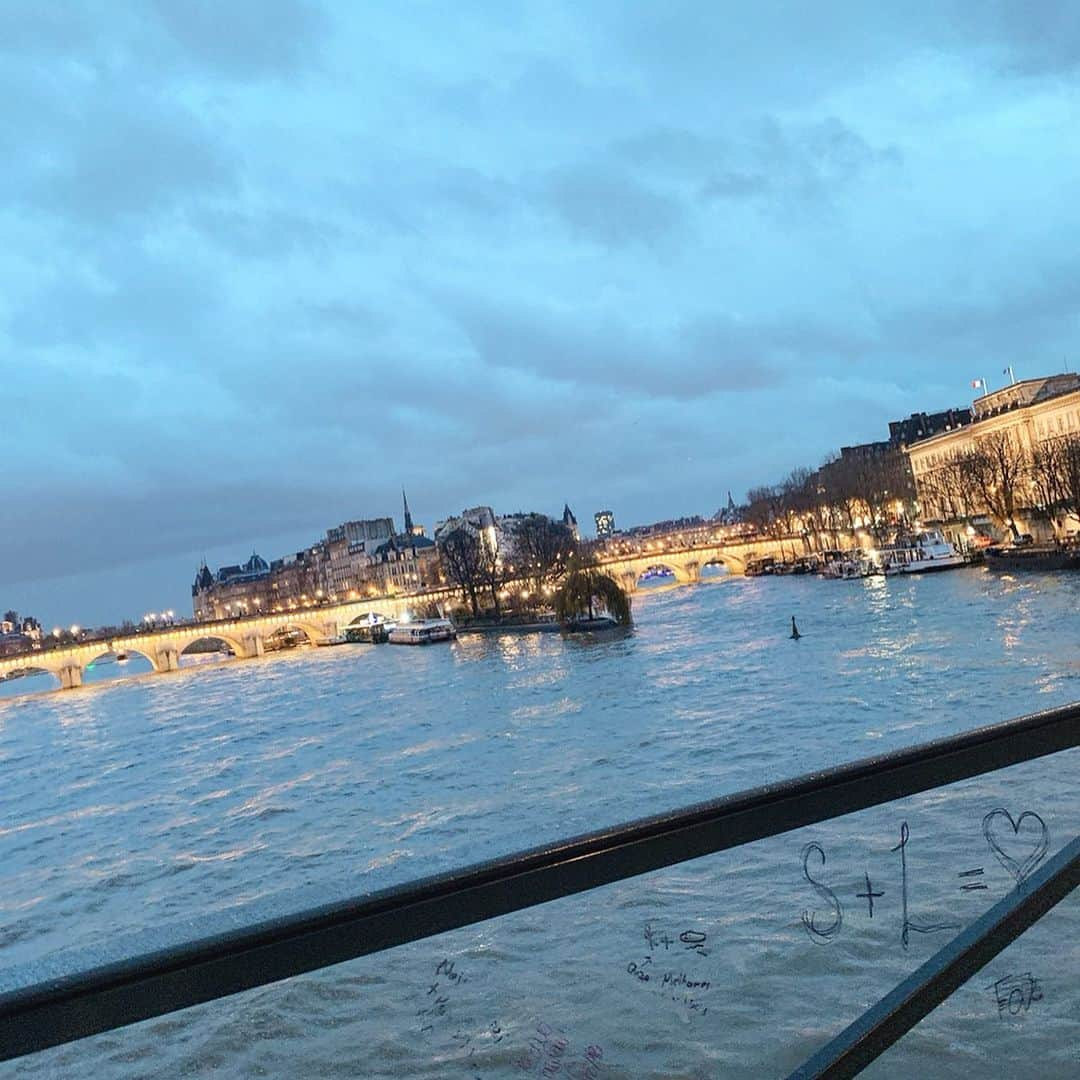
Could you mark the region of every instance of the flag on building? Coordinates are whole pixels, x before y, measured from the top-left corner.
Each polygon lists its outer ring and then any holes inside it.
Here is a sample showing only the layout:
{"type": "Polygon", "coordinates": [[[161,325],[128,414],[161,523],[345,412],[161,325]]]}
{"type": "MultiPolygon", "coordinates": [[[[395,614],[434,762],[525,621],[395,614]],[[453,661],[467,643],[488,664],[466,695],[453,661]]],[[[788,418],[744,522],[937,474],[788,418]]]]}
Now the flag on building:
{"type": "Polygon", "coordinates": [[[972,388],[975,389],[985,388],[985,383],[983,379],[974,379],[971,384],[972,388]]]}

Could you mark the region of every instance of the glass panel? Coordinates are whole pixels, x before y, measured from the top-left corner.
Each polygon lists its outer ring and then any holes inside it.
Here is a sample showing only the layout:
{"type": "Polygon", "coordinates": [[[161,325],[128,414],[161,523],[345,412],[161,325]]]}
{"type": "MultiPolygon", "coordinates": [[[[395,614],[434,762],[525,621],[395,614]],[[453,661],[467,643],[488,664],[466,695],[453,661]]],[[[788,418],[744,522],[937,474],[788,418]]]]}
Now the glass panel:
{"type": "MultiPolygon", "coordinates": [[[[1080,752],[1071,751],[515,914],[13,1063],[1,1075],[55,1075],[209,1074],[491,1078],[532,1076],[653,1078],[762,1077],[786,1075],[1015,885],[1080,829],[1074,782],[1080,752]]],[[[1080,956],[1068,943],[1080,940],[1080,905],[1068,900],[1053,912],[1054,937],[1027,949],[1028,936],[964,992],[958,1035],[943,1021],[913,1043],[900,1067],[883,1062],[879,1076],[943,1075],[937,1063],[945,1050],[956,1056],[955,1075],[990,1060],[1008,1062],[1007,1076],[1054,1077],[1045,1064],[1068,1059],[1067,1018],[1077,1010],[1080,956]],[[1023,1041],[1008,1045],[997,1002],[984,988],[992,976],[1029,972],[1056,996],[1045,1004],[1039,1056],[1023,1041]]]]}
{"type": "Polygon", "coordinates": [[[306,650],[0,702],[0,923],[0,967],[36,960],[70,946],[94,947],[149,925],[184,940],[190,920],[258,900],[275,912],[375,889],[521,848],[1055,705],[1079,696],[1080,668],[1064,642],[1080,640],[1080,581],[1060,574],[1013,581],[981,571],[831,584],[806,578],[724,578],[692,588],[661,587],[639,596],[634,634],[603,641],[563,639],[558,634],[470,636],[436,650],[361,645],[306,650]],[[792,612],[805,636],[787,640],[792,612]]]}
{"type": "Polygon", "coordinates": [[[865,1071],[866,1080],[905,1080],[916,1075],[943,1080],[967,1080],[977,1072],[1004,1077],[1030,1077],[1042,1080],[1073,1080],[1080,1070],[1080,990],[1080,956],[1077,949],[1078,899],[1074,893],[1029,929],[865,1071]]]}

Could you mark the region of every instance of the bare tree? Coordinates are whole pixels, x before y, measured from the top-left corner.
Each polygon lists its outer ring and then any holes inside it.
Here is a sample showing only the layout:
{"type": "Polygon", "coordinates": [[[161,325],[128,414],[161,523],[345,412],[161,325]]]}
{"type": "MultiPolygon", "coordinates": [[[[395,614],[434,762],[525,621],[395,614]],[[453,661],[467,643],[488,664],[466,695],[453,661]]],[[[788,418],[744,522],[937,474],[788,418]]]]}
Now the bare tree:
{"type": "Polygon", "coordinates": [[[499,593],[503,586],[506,578],[499,541],[497,529],[486,529],[478,538],[480,553],[480,579],[489,592],[496,617],[501,616],[501,607],[499,593]]]}
{"type": "Polygon", "coordinates": [[[475,532],[460,526],[438,541],[439,554],[447,575],[467,596],[474,616],[479,616],[478,591],[484,583],[484,546],[475,532]]]}
{"type": "Polygon", "coordinates": [[[969,453],[962,456],[961,463],[967,481],[978,494],[990,514],[1003,526],[1009,528],[1015,538],[1019,533],[1014,518],[1017,507],[1023,497],[1031,467],[1029,456],[1023,447],[1007,432],[996,432],[980,439],[969,453]]]}
{"type": "Polygon", "coordinates": [[[1069,516],[1080,517],[1080,435],[1069,434],[1041,442],[1035,449],[1032,456],[1031,471],[1032,484],[1041,505],[1049,517],[1056,533],[1060,534],[1069,516]]]}
{"type": "Polygon", "coordinates": [[[748,490],[746,504],[743,510],[743,517],[760,535],[769,535],[774,531],[777,502],[777,489],[771,486],[760,486],[748,490]]]}
{"type": "Polygon", "coordinates": [[[536,592],[540,593],[545,585],[552,584],[562,576],[576,546],[572,531],[562,523],[554,521],[542,514],[529,514],[518,522],[515,529],[515,561],[536,592]]]}

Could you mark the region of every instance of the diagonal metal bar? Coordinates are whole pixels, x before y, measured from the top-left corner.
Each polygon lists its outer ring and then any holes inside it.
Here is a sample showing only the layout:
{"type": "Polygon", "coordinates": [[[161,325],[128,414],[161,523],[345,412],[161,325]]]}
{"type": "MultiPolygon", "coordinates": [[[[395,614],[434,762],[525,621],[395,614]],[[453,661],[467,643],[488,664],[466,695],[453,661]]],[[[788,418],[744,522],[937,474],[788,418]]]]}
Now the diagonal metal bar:
{"type": "Polygon", "coordinates": [[[899,985],[789,1076],[788,1080],[845,1080],[860,1072],[1080,884],[1080,836],[1076,837],[1033,875],[953,939],[899,985]]]}
{"type": "Polygon", "coordinates": [[[0,994],[0,1060],[6,1060],[591,889],[1080,745],[1080,703],[990,726],[513,854],[504,858],[182,944],[0,994]]]}

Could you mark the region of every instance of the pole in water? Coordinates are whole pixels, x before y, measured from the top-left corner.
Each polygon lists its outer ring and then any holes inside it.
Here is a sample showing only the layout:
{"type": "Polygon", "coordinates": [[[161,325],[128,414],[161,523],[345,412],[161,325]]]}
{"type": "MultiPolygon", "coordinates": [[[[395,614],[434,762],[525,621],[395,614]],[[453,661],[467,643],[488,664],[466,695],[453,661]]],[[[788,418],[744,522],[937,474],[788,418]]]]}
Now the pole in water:
{"type": "Polygon", "coordinates": [[[795,617],[792,615],[791,622],[792,630],[790,636],[792,640],[798,640],[802,636],[796,625],[795,617]]]}

